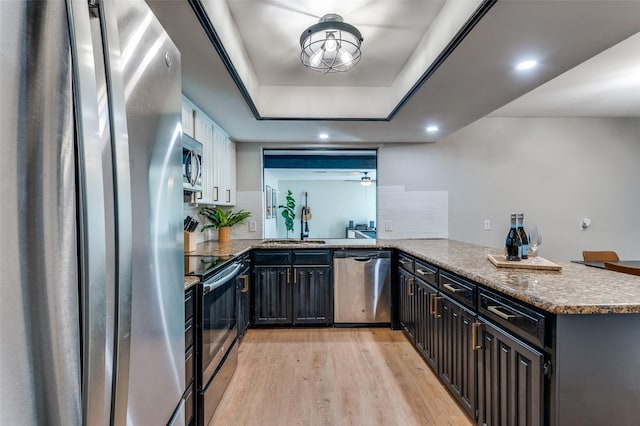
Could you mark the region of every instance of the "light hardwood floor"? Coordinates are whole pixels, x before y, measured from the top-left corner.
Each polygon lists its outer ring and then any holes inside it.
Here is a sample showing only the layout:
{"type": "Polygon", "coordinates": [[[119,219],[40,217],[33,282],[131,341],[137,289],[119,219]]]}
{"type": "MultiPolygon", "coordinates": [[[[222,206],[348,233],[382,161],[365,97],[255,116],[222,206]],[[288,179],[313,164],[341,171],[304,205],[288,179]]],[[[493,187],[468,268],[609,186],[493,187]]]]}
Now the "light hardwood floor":
{"type": "Polygon", "coordinates": [[[325,329],[252,329],[248,331],[240,347],[238,367],[209,426],[232,425],[433,425],[458,425],[471,426],[471,422],[421,357],[401,332],[382,328],[329,328],[325,329]]]}

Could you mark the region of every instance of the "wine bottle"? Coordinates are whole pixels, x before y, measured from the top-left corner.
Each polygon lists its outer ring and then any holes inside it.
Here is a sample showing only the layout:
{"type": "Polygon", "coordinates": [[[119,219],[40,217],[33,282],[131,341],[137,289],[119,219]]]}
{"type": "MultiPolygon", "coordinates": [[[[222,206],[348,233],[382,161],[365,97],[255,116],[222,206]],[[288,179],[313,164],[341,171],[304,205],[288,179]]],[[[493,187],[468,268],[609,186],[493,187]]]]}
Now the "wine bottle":
{"type": "Polygon", "coordinates": [[[506,239],[506,260],[511,261],[520,261],[521,239],[519,233],[517,229],[517,214],[512,212],[511,217],[511,225],[508,233],[506,239]]]}
{"type": "Polygon", "coordinates": [[[529,243],[528,238],[523,225],[524,219],[524,214],[519,212],[517,216],[518,222],[518,230],[521,240],[522,245],[521,246],[521,253],[520,255],[521,259],[528,259],[529,243]]]}

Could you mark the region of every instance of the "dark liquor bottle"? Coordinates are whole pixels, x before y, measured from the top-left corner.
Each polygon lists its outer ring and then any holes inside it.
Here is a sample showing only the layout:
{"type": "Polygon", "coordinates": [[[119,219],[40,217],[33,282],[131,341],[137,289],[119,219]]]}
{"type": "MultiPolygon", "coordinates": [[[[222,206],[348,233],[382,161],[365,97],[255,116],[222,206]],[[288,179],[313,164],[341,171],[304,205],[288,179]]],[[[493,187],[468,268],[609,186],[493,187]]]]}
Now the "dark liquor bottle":
{"type": "Polygon", "coordinates": [[[520,261],[521,239],[517,227],[517,214],[512,212],[511,217],[511,225],[508,233],[506,239],[506,260],[511,261],[520,261]]]}
{"type": "Polygon", "coordinates": [[[521,259],[528,259],[529,244],[528,237],[526,233],[523,225],[524,217],[524,213],[517,213],[518,224],[517,228],[521,239],[522,246],[521,244],[521,253],[520,255],[521,259]]]}

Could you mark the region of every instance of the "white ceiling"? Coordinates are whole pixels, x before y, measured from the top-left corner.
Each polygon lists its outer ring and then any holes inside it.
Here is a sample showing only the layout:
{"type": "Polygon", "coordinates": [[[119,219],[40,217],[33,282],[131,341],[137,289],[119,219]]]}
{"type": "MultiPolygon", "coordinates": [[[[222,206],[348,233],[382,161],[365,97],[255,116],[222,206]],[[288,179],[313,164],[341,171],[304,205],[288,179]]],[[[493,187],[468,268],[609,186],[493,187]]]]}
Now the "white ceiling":
{"type": "Polygon", "coordinates": [[[492,113],[491,116],[526,117],[640,117],[640,32],[636,34],[526,94],[492,113]]]}
{"type": "Polygon", "coordinates": [[[227,0],[231,15],[255,73],[261,84],[283,86],[390,86],[401,71],[442,6],[445,0],[429,1],[404,0],[384,1],[356,0],[299,0],[295,1],[275,0],[268,1],[248,0],[227,0]],[[299,40],[301,33],[328,12],[340,14],[347,23],[355,26],[364,37],[362,61],[356,66],[357,72],[336,73],[324,75],[301,67],[299,40]]]}
{"type": "MultiPolygon", "coordinates": [[[[218,123],[235,140],[301,146],[315,145],[370,146],[386,142],[424,142],[435,141],[488,114],[507,116],[640,116],[638,81],[638,34],[640,30],[640,2],[625,0],[502,0],[497,2],[440,66],[413,95],[390,121],[274,120],[256,118],[207,37],[188,2],[173,0],[147,0],[182,54],[183,92],[218,123]],[[516,61],[529,56],[535,56],[541,65],[536,69],[520,75],[512,70],[516,61]],[[440,132],[430,136],[424,129],[428,124],[438,124],[440,132]],[[329,133],[329,142],[318,142],[319,132],[329,133]],[[626,38],[625,43],[606,51],[626,38]],[[589,59],[604,51],[601,58],[589,59]]],[[[407,51],[380,54],[377,48],[399,46],[406,41],[414,45],[427,29],[422,23],[439,10],[442,1],[354,0],[338,2],[346,21],[357,25],[364,35],[363,58],[356,68],[340,76],[317,75],[299,64],[297,45],[300,33],[320,16],[337,10],[319,10],[317,1],[239,0],[202,0],[227,8],[241,44],[224,47],[246,53],[255,77],[274,85],[283,83],[315,86],[319,92],[326,90],[322,85],[338,86],[346,84],[344,92],[333,92],[336,105],[348,104],[357,111],[366,111],[374,97],[362,96],[355,99],[340,94],[356,88],[358,84],[382,84],[407,63],[407,51]],[[275,61],[267,61],[264,56],[274,51],[275,61]],[[274,39],[278,48],[272,48],[274,39]]],[[[300,98],[281,96],[295,107],[303,108],[300,98]]],[[[313,98],[305,97],[302,102],[312,103],[313,98]]]]}

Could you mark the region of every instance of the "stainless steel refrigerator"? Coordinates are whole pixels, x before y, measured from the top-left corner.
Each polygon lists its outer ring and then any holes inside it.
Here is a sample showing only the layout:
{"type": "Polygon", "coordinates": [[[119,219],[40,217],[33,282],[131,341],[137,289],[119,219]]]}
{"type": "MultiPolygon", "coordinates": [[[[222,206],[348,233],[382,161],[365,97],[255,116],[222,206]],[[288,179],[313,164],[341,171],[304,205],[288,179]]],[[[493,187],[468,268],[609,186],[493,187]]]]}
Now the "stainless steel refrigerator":
{"type": "Polygon", "coordinates": [[[185,385],[180,95],[181,91],[180,54],[143,0],[0,0],[0,190],[0,284],[0,425],[30,425],[127,424],[148,425],[181,424],[181,400],[185,385]]]}

